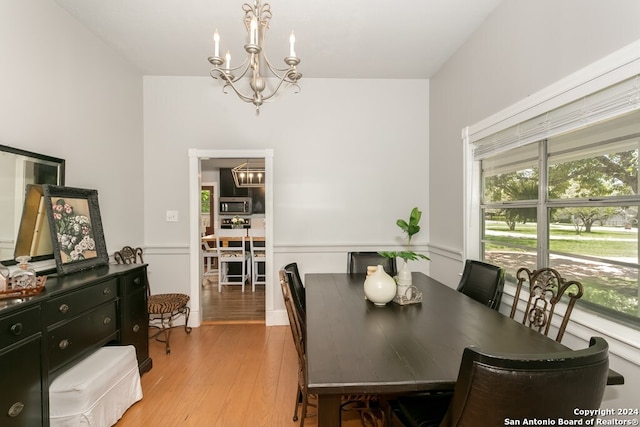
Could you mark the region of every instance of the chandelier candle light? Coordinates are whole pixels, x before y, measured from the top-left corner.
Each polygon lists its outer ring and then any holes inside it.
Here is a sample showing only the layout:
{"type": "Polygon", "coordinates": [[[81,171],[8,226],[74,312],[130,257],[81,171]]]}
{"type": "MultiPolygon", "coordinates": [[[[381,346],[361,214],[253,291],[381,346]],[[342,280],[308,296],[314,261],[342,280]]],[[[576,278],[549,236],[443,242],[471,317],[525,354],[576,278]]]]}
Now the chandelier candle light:
{"type": "Polygon", "coordinates": [[[253,187],[264,187],[265,183],[263,178],[265,173],[264,166],[260,166],[256,164],[250,164],[248,161],[232,168],[232,173],[236,187],[242,188],[253,187]]]}
{"type": "Polygon", "coordinates": [[[242,101],[253,103],[256,107],[256,114],[259,114],[260,105],[268,101],[283,87],[295,86],[299,90],[298,80],[303,76],[297,70],[296,66],[300,63],[300,59],[296,56],[295,47],[295,36],[292,31],[289,40],[289,56],[285,57],[284,61],[288,68],[276,68],[270,63],[265,50],[265,41],[266,35],[272,15],[269,3],[263,3],[259,0],[254,0],[253,6],[246,3],[242,7],[245,13],[244,21],[248,34],[248,43],[243,46],[248,56],[241,65],[235,68],[231,68],[231,56],[228,50],[223,59],[220,55],[220,35],[216,29],[213,37],[214,43],[214,56],[207,58],[213,66],[210,72],[211,78],[224,80],[223,92],[229,85],[242,101]],[[262,94],[266,87],[266,77],[260,74],[261,67],[266,67],[271,76],[278,81],[272,92],[268,94],[262,94]],[[246,76],[249,78],[250,94],[244,94],[238,86],[239,81],[246,76]],[[238,77],[234,76],[233,72],[239,72],[238,77]]]}

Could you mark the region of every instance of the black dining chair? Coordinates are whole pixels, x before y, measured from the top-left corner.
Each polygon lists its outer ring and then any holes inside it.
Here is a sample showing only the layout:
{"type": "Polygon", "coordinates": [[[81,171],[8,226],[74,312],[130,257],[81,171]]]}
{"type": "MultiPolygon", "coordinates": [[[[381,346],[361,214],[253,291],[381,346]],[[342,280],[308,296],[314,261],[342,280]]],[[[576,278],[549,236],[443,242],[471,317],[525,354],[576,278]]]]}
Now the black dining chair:
{"type": "Polygon", "coordinates": [[[585,419],[594,419],[589,415],[576,415],[574,411],[578,408],[583,411],[596,410],[600,407],[609,372],[608,344],[602,337],[592,337],[588,348],[575,351],[531,355],[515,354],[487,354],[472,346],[464,350],[455,387],[452,393],[437,393],[419,396],[406,396],[390,402],[392,427],[414,427],[491,426],[506,425],[505,420],[575,420],[583,425],[585,419]]]}
{"type": "Polygon", "coordinates": [[[300,319],[304,327],[306,316],[306,294],[304,285],[300,275],[298,266],[296,262],[285,265],[282,269],[289,275],[289,283],[291,287],[291,292],[294,305],[300,316],[300,319]]]}
{"type": "Polygon", "coordinates": [[[367,273],[367,266],[373,266],[382,265],[386,273],[394,277],[397,273],[396,259],[382,256],[377,252],[360,252],[348,252],[347,273],[351,274],[362,273],[367,273]]]}
{"type": "Polygon", "coordinates": [[[483,304],[497,311],[500,307],[504,285],[505,277],[505,269],[485,262],[474,260],[466,260],[465,265],[461,279],[457,288],[458,291],[483,304]]]}
{"type": "Polygon", "coordinates": [[[294,410],[293,421],[299,420],[298,414],[299,404],[301,405],[301,413],[300,426],[304,427],[304,421],[307,416],[307,406],[317,406],[313,403],[309,404],[309,397],[313,397],[315,401],[315,396],[310,396],[307,390],[306,371],[307,373],[306,362],[306,352],[302,320],[299,315],[298,309],[295,306],[295,298],[292,293],[291,274],[283,268],[279,272],[279,276],[282,292],[296,351],[298,358],[298,382],[294,410]]]}
{"type": "MultiPolygon", "coordinates": [[[[281,288],[298,359],[298,383],[293,416],[294,421],[300,420],[300,427],[303,427],[308,414],[307,410],[309,406],[316,407],[317,396],[309,393],[307,387],[307,375],[306,332],[304,322],[297,309],[293,293],[294,285],[290,282],[294,275],[283,268],[279,272],[281,288]],[[299,418],[298,413],[299,406],[301,414],[299,418]]],[[[360,416],[362,425],[366,427],[384,424],[384,413],[378,406],[378,396],[372,395],[343,395],[341,399],[341,411],[356,411],[360,416]]],[[[287,266],[292,270],[298,266],[294,263],[287,266]]]]}

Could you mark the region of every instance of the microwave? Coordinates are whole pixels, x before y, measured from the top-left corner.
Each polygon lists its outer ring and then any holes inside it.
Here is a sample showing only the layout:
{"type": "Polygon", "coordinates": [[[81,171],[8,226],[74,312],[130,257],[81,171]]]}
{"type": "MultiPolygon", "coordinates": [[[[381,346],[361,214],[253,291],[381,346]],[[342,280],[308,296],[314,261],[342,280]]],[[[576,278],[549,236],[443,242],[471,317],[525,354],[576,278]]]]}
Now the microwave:
{"type": "Polygon", "coordinates": [[[251,198],[247,197],[221,197],[219,200],[219,213],[222,215],[244,215],[252,213],[252,203],[251,198]]]}

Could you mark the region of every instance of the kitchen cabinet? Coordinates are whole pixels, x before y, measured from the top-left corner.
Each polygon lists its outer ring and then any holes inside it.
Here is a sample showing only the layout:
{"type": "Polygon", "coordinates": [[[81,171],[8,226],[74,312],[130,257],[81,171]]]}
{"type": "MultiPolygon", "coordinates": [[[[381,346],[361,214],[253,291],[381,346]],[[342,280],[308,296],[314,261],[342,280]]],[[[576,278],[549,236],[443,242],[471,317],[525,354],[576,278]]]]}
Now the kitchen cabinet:
{"type": "Polygon", "coordinates": [[[9,427],[20,426],[48,426],[48,384],[66,369],[104,345],[135,345],[140,373],[151,370],[152,364],[148,351],[148,324],[146,284],[147,276],[145,264],[131,265],[109,265],[62,276],[50,276],[41,295],[24,299],[0,301],[0,366],[4,367],[0,376],[0,425],[9,427]]]}
{"type": "Polygon", "coordinates": [[[252,201],[252,213],[257,214],[265,214],[265,186],[258,187],[240,188],[235,185],[231,169],[223,168],[220,171],[220,197],[249,197],[252,201]]]}
{"type": "MultiPolygon", "coordinates": [[[[220,168],[220,197],[249,197],[252,202],[252,214],[265,214],[265,186],[244,188],[236,187],[231,168],[220,168]]],[[[220,211],[221,216],[225,214],[220,211]]]]}
{"type": "Polygon", "coordinates": [[[250,188],[250,196],[252,200],[252,214],[265,214],[265,186],[261,187],[254,187],[250,188]]]}
{"type": "Polygon", "coordinates": [[[249,188],[236,187],[231,168],[220,168],[220,197],[249,197],[249,188]]]}

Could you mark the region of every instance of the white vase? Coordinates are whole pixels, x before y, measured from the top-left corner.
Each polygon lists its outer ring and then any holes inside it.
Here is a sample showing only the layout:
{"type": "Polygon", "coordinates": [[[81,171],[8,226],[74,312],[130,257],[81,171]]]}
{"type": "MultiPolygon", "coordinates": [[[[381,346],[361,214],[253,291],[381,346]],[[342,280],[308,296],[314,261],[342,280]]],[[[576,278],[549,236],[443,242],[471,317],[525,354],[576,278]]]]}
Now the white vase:
{"type": "Polygon", "coordinates": [[[385,272],[382,265],[378,265],[376,271],[367,277],[364,283],[364,292],[367,299],[376,305],[383,306],[387,303],[393,300],[393,299],[396,294],[396,283],[394,279],[385,272]]]}
{"type": "Polygon", "coordinates": [[[407,291],[412,284],[412,274],[408,267],[408,263],[405,259],[402,266],[398,272],[396,277],[397,285],[397,296],[405,296],[407,291]]]}

